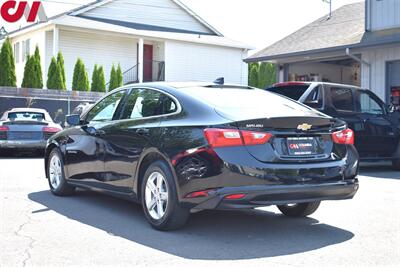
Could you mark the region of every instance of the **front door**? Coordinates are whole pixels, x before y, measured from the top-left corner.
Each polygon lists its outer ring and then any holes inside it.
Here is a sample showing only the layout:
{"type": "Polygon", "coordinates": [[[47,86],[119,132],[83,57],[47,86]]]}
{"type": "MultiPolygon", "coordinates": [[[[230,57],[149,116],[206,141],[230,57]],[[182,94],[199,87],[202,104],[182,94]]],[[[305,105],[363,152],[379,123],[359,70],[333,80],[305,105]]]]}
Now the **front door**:
{"type": "Polygon", "coordinates": [[[358,148],[361,158],[376,157],[390,157],[396,150],[399,142],[397,130],[391,122],[387,111],[382,101],[376,96],[370,92],[366,91],[358,91],[359,96],[358,96],[360,107],[359,106],[360,112],[358,115],[364,125],[363,129],[358,136],[359,144],[358,148]]]}
{"type": "Polygon", "coordinates": [[[66,145],[66,165],[68,173],[70,179],[78,183],[82,183],[93,186],[101,186],[105,178],[104,170],[105,144],[103,138],[106,129],[108,129],[110,124],[117,113],[121,102],[125,94],[125,91],[119,91],[105,98],[95,105],[88,113],[84,119],[85,123],[70,130],[69,140],[66,145]]]}
{"type": "Polygon", "coordinates": [[[143,78],[144,82],[149,82],[153,80],[153,45],[144,45],[144,57],[143,74],[143,78]]]}

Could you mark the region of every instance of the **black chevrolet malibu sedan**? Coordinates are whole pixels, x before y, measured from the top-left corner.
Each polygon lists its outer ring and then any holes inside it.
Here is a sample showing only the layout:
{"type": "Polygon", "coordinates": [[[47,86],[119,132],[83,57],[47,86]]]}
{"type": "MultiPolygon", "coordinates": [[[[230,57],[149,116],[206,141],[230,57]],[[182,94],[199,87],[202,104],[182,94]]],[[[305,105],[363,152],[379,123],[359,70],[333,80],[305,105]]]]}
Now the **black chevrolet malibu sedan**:
{"type": "Polygon", "coordinates": [[[171,230],[183,226],[191,212],[210,209],[246,209],[276,204],[283,214],[290,216],[306,216],[312,214],[323,200],[351,199],[358,189],[358,154],[353,145],[354,139],[353,132],[344,122],[334,119],[287,98],[258,89],[233,85],[150,83],[124,87],[110,93],[81,115],[72,115],[66,118],[70,128],[56,134],[48,141],[45,159],[45,168],[51,191],[58,196],[70,195],[78,187],[91,189],[136,201],[142,204],[146,218],[153,227],[160,230],[171,230]]]}

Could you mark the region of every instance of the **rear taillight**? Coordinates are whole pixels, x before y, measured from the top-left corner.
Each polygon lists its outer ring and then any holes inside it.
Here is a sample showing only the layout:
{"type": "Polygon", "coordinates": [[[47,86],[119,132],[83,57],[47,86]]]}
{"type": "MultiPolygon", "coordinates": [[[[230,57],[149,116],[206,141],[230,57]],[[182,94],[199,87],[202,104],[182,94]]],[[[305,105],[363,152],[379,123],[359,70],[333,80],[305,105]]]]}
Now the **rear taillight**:
{"type": "Polygon", "coordinates": [[[272,136],[272,134],[268,133],[255,132],[251,131],[241,131],[233,129],[205,129],[204,132],[206,138],[211,147],[215,148],[220,147],[238,146],[247,145],[260,145],[264,144],[268,142],[272,136]]]}
{"type": "Polygon", "coordinates": [[[43,127],[42,130],[43,132],[48,133],[56,133],[60,131],[60,129],[55,127],[43,127]]]}
{"type": "Polygon", "coordinates": [[[341,131],[335,132],[332,134],[332,138],[333,142],[339,144],[354,145],[354,134],[353,130],[347,128],[347,129],[341,131]]]}
{"type": "Polygon", "coordinates": [[[245,145],[261,145],[266,143],[271,139],[272,135],[273,134],[267,133],[256,132],[248,131],[241,131],[245,145]]]}
{"type": "Polygon", "coordinates": [[[0,126],[0,132],[5,132],[9,131],[9,127],[7,126],[0,126]]]}

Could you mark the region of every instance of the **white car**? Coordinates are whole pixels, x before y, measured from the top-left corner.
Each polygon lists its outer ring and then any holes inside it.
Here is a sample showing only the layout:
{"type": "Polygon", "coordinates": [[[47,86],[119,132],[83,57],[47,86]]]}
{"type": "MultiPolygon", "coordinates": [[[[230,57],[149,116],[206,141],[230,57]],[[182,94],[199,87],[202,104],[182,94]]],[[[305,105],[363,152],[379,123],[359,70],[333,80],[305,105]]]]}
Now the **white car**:
{"type": "Polygon", "coordinates": [[[45,149],[47,140],[54,134],[62,130],[62,127],[54,122],[46,110],[42,109],[26,108],[14,108],[5,112],[4,113],[0,120],[0,150],[6,150],[10,149],[17,150],[22,150],[45,149]]]}

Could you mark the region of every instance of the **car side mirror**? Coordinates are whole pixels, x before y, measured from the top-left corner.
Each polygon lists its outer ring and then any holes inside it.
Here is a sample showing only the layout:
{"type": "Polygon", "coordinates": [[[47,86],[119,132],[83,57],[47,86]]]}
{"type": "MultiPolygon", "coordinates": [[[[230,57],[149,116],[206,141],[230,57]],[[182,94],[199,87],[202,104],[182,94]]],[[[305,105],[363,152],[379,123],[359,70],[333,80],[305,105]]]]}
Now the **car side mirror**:
{"type": "Polygon", "coordinates": [[[81,122],[80,115],[74,114],[72,115],[67,115],[66,117],[66,121],[69,126],[76,126],[80,125],[81,122]]]}

